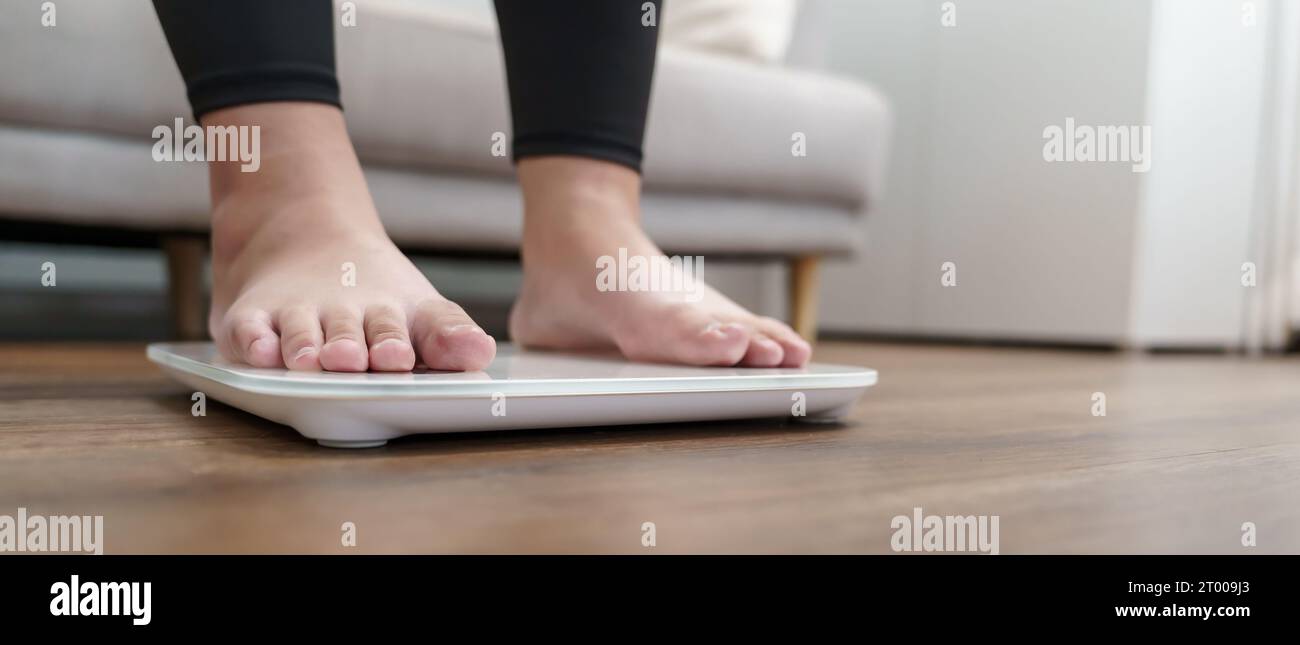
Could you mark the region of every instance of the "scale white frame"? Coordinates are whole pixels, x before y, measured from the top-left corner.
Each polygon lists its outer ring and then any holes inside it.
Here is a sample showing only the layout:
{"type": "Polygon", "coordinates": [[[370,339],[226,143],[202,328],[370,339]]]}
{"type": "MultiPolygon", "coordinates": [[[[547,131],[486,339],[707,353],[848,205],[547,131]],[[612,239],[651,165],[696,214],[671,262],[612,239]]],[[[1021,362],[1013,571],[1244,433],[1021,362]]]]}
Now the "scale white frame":
{"type": "Polygon", "coordinates": [[[254,368],[221,360],[211,343],[157,343],[148,346],[147,356],[175,378],[211,398],[287,426],[327,447],[360,448],[383,446],[388,440],[410,434],[786,417],[815,422],[835,421],[847,413],[859,396],[878,381],[875,369],[814,363],[802,368],[712,368],[631,363],[614,356],[525,351],[502,343],[492,364],[483,372],[343,373],[254,368]],[[796,417],[797,402],[805,414],[796,417]]]}

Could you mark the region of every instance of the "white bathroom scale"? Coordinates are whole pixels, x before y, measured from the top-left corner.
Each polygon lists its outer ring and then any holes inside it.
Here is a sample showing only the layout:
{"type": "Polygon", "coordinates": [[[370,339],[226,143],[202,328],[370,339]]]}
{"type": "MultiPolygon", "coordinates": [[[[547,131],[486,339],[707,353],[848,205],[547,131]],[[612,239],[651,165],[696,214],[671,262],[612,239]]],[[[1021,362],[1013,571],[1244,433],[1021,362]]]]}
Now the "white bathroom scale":
{"type": "Polygon", "coordinates": [[[484,372],[443,372],[418,369],[412,373],[292,372],[288,370],[255,368],[222,360],[212,343],[151,343],[146,355],[172,376],[208,397],[290,427],[328,447],[363,448],[384,445],[388,440],[410,434],[784,417],[817,422],[834,421],[848,412],[855,400],[877,381],[877,372],[868,368],[814,363],[801,368],[751,368],[695,367],[633,363],[614,355],[557,353],[518,349],[509,344],[499,345],[496,358],[484,372]]]}

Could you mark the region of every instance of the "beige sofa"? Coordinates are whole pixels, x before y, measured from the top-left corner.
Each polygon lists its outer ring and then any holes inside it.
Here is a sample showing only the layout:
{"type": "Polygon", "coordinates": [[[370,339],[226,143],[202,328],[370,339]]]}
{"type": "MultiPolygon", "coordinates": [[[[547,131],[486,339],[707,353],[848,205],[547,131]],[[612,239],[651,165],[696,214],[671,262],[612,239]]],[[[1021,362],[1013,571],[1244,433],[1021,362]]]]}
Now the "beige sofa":
{"type": "MultiPolygon", "coordinates": [[[[182,84],[148,0],[59,0],[55,27],[42,27],[38,2],[0,24],[0,239],[159,245],[167,250],[178,336],[204,335],[200,280],[208,221],[206,173],[202,163],[155,162],[150,155],[153,128],[190,115],[182,84]]],[[[801,333],[813,333],[817,258],[854,252],[861,232],[859,221],[880,190],[889,123],[887,104],[870,87],[789,65],[769,65],[664,46],[657,70],[646,144],[644,217],[648,228],[669,253],[787,259],[791,262],[792,316],[801,333]],[[792,154],[793,139],[802,135],[807,155],[792,154]]],[[[362,0],[356,27],[337,27],[339,69],[348,124],[384,222],[397,243],[413,253],[513,254],[521,233],[521,206],[508,158],[492,155],[493,135],[510,132],[500,49],[490,22],[408,3],[362,0]]],[[[816,2],[805,3],[792,50],[798,56],[817,50],[816,2]]]]}

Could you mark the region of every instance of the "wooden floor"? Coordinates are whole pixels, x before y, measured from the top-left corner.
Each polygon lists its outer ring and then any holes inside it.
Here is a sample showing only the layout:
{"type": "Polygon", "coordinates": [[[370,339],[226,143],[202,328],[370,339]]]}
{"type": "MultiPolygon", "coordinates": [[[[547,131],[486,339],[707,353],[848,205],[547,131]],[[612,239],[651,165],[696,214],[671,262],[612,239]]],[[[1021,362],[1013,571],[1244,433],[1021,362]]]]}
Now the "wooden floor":
{"type": "Polygon", "coordinates": [[[999,515],[1001,553],[1300,552],[1300,359],[1184,356],[823,342],[816,360],[871,365],[882,377],[843,426],[817,427],[770,421],[433,436],[398,440],[377,451],[341,451],[319,448],[293,431],[210,401],[206,418],[190,416],[190,391],[171,382],[145,360],[142,346],[0,345],[0,514],[104,515],[107,553],[458,552],[890,552],[891,519],[921,506],[926,514],[999,515]],[[1258,547],[1241,547],[1242,522],[1256,523],[1258,547]],[[356,524],[357,547],[340,546],[343,522],[356,524]],[[657,547],[641,544],[643,522],[655,522],[657,547]],[[1107,416],[1092,416],[1094,391],[1106,394],[1107,416]]]}

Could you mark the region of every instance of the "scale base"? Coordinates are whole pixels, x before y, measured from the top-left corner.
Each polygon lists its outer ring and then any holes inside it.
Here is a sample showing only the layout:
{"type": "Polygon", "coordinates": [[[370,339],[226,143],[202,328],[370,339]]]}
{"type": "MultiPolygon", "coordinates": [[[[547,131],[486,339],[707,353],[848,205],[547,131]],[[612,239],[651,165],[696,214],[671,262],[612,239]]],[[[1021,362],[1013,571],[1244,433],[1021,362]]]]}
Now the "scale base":
{"type": "Polygon", "coordinates": [[[392,439],[410,434],[600,426],[791,417],[795,409],[805,414],[794,419],[803,423],[834,423],[850,411],[855,401],[878,379],[875,371],[868,368],[820,364],[797,368],[694,367],[633,363],[616,356],[523,351],[503,343],[490,367],[483,372],[341,373],[258,369],[221,360],[211,343],[150,344],[147,356],[175,378],[211,398],[294,429],[324,447],[354,449],[382,447],[392,439]]]}

